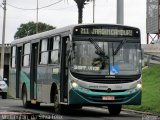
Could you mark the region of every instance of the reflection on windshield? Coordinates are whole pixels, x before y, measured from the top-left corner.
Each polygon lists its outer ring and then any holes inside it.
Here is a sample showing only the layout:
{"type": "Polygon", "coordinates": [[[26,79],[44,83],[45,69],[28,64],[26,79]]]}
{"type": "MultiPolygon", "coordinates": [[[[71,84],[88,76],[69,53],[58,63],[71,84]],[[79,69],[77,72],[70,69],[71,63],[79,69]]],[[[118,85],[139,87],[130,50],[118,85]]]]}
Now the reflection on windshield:
{"type": "Polygon", "coordinates": [[[73,52],[74,54],[72,58],[72,64],[71,62],[72,67],[72,71],[83,74],[106,75],[135,75],[140,73],[140,62],[141,56],[139,48],[140,48],[138,43],[127,43],[126,41],[118,42],[104,42],[96,40],[90,39],[87,41],[75,41],[74,44],[73,52]]]}
{"type": "Polygon", "coordinates": [[[95,53],[100,56],[102,57],[106,57],[109,58],[106,54],[98,44],[94,39],[90,38],[89,39],[89,40],[94,46],[96,50],[95,53]]]}
{"type": "MultiPolygon", "coordinates": [[[[126,41],[127,40],[122,40],[119,44],[115,51],[113,51],[113,55],[116,55],[120,49],[124,44],[126,41]]],[[[113,48],[113,42],[112,44],[112,50],[113,48]]]]}
{"type": "Polygon", "coordinates": [[[98,56],[99,54],[99,58],[94,58],[92,64],[94,66],[100,65],[101,66],[100,69],[104,69],[105,68],[107,64],[109,64],[108,58],[109,59],[108,55],[105,54],[109,54],[105,52],[104,49],[104,42],[103,44],[103,48],[102,48],[98,45],[102,43],[100,43],[98,44],[94,39],[90,38],[89,40],[94,46],[96,50],[95,52],[98,56]]]}

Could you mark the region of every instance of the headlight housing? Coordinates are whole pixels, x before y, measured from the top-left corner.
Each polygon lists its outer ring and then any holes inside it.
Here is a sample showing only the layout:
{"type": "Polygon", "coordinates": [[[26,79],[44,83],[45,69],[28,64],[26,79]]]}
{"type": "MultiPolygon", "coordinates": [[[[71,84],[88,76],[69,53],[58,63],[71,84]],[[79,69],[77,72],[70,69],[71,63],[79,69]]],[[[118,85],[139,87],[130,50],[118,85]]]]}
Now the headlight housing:
{"type": "Polygon", "coordinates": [[[78,86],[79,85],[75,82],[74,82],[72,83],[71,83],[73,88],[77,88],[78,86]]]}
{"type": "Polygon", "coordinates": [[[81,85],[80,87],[76,81],[72,80],[71,83],[72,88],[73,88],[79,91],[84,93],[88,93],[89,92],[88,89],[84,88],[81,87],[81,85]]]}
{"type": "Polygon", "coordinates": [[[142,89],[142,84],[140,83],[137,84],[137,89],[142,89]]]}
{"type": "Polygon", "coordinates": [[[136,88],[138,89],[142,89],[142,81],[139,81],[137,84],[136,88]]]}
{"type": "Polygon", "coordinates": [[[78,85],[76,81],[72,80],[71,83],[72,87],[74,88],[78,88],[78,85]]]}

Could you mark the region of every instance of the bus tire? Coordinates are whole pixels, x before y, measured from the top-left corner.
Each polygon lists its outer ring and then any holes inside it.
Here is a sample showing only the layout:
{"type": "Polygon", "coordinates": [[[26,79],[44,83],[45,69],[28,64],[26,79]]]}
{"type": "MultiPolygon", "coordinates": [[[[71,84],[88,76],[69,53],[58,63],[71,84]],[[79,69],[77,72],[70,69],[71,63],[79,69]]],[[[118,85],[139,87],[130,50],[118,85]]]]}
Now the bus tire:
{"type": "Polygon", "coordinates": [[[7,93],[5,91],[2,95],[2,99],[7,99],[7,93]]]}
{"type": "Polygon", "coordinates": [[[122,105],[108,105],[108,110],[111,116],[112,115],[118,116],[120,114],[122,107],[122,105]]]}
{"type": "Polygon", "coordinates": [[[27,91],[26,86],[24,86],[22,92],[22,99],[23,107],[28,108],[32,105],[31,104],[28,100],[27,102],[27,91]]]}
{"type": "Polygon", "coordinates": [[[59,98],[58,89],[54,95],[54,112],[57,114],[62,114],[63,112],[63,105],[59,104],[59,98]]]}
{"type": "Polygon", "coordinates": [[[35,105],[36,108],[40,107],[40,102],[37,102],[35,105]]]}
{"type": "Polygon", "coordinates": [[[81,105],[70,105],[69,108],[74,109],[82,109],[83,106],[81,105]]]}

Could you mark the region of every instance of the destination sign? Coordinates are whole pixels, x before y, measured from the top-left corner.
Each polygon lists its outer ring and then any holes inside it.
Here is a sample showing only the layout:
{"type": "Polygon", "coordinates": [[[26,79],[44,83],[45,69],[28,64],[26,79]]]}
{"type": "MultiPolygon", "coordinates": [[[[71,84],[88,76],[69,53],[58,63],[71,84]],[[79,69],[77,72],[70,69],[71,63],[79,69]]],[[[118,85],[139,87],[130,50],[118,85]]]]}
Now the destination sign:
{"type": "Polygon", "coordinates": [[[80,34],[85,34],[90,35],[88,34],[95,35],[104,35],[119,36],[133,36],[133,30],[127,30],[113,29],[96,29],[92,28],[94,29],[85,28],[81,28],[80,30],[80,34]]]}
{"type": "Polygon", "coordinates": [[[133,29],[126,27],[127,28],[123,27],[98,27],[94,26],[96,27],[91,26],[93,27],[88,26],[90,27],[83,26],[85,27],[81,26],[83,27],[78,27],[74,29],[74,35],[81,35],[88,36],[86,35],[90,36],[88,35],[93,36],[105,36],[120,37],[139,37],[140,35],[139,30],[137,29],[133,29]]]}

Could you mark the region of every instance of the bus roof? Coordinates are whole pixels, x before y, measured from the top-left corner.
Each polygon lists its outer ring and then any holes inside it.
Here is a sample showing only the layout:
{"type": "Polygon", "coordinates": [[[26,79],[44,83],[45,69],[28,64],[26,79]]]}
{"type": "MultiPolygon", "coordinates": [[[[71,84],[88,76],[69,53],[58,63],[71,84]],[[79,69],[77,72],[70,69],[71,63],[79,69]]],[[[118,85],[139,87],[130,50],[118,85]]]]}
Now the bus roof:
{"type": "Polygon", "coordinates": [[[36,40],[40,38],[40,39],[50,36],[58,34],[57,35],[59,34],[57,33],[61,33],[69,31],[72,33],[73,28],[77,26],[88,26],[86,25],[90,26],[94,25],[95,26],[105,26],[103,25],[108,26],[114,26],[129,27],[135,29],[139,29],[135,27],[128,26],[117,24],[104,24],[100,23],[102,24],[99,24],[95,23],[97,24],[92,23],[90,24],[82,24],[72,25],[64,27],[51,30],[36,34],[25,37],[24,38],[16,39],[10,43],[12,44],[10,45],[14,45],[15,44],[27,42],[31,40],[36,40]]]}

